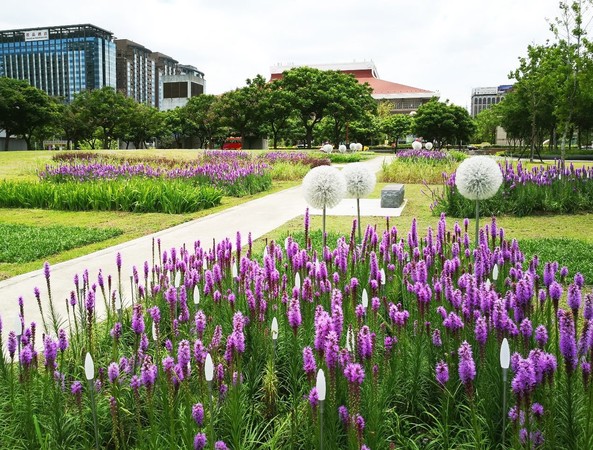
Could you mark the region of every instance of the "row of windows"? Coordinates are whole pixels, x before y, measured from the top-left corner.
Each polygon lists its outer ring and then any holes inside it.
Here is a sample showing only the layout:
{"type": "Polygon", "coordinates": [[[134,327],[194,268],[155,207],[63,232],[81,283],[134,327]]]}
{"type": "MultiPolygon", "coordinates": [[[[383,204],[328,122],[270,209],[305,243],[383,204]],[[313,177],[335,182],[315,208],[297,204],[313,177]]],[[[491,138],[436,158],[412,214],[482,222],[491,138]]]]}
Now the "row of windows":
{"type": "Polygon", "coordinates": [[[473,104],[476,105],[490,105],[495,104],[500,102],[502,98],[501,96],[496,96],[494,97],[473,97],[473,104]]]}

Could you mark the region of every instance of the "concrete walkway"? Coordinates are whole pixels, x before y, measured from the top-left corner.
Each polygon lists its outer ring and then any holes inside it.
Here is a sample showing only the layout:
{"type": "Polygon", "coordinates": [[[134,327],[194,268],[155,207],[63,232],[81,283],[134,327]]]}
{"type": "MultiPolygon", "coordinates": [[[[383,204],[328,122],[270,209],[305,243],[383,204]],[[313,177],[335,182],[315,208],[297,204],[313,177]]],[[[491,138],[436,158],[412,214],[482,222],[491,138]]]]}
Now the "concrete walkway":
{"type": "MultiPolygon", "coordinates": [[[[249,231],[253,240],[281,226],[288,221],[305,213],[307,206],[301,191],[301,186],[296,186],[228,209],[217,213],[74,259],[51,266],[51,288],[53,301],[56,312],[62,318],[66,317],[66,301],[74,287],[73,279],[76,273],[82,279],[83,270],[88,270],[91,284],[96,282],[99,269],[102,269],[106,281],[108,273],[112,275],[114,284],[117,283],[116,255],[120,252],[122,259],[122,282],[124,290],[124,299],[129,298],[130,280],[132,273],[132,267],[136,266],[141,275],[144,261],[152,262],[152,239],[160,239],[162,251],[185,246],[192,249],[194,242],[199,240],[204,248],[211,248],[213,240],[219,242],[228,237],[234,242],[237,231],[241,232],[242,242],[246,243],[249,231]]],[[[49,309],[46,282],[42,268],[0,282],[0,316],[3,322],[4,334],[3,338],[5,343],[8,331],[14,330],[19,311],[18,300],[22,295],[24,301],[25,323],[35,321],[40,327],[42,322],[38,307],[33,293],[36,286],[40,289],[44,314],[47,319],[49,309]]],[[[392,156],[379,156],[362,163],[376,172],[380,170],[384,160],[389,161],[392,156]]],[[[99,294],[96,302],[97,314],[104,314],[103,300],[99,294]]],[[[387,210],[385,215],[390,215],[387,210]]]]}

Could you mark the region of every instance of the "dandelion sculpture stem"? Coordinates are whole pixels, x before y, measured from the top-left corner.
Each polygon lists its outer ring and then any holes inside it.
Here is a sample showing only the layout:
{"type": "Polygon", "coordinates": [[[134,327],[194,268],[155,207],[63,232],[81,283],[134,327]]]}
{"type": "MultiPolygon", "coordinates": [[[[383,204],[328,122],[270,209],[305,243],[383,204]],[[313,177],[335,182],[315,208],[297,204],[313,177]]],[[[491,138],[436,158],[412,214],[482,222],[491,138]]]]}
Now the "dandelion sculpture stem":
{"type": "Polygon", "coordinates": [[[360,198],[369,195],[374,190],[376,183],[376,177],[374,173],[370,171],[367,167],[361,164],[360,163],[347,165],[342,171],[346,181],[347,194],[351,197],[356,198],[357,208],[358,241],[362,244],[360,204],[360,198]]]}
{"type": "Polygon", "coordinates": [[[95,439],[95,445],[97,450],[100,448],[99,443],[98,427],[97,418],[95,399],[94,392],[94,363],[90,353],[87,353],[85,359],[85,375],[87,379],[89,387],[89,391],[91,403],[91,407],[93,418],[94,429],[95,439]]]}
{"type": "Polygon", "coordinates": [[[510,365],[510,350],[508,341],[505,337],[501,345],[500,354],[500,364],[502,369],[503,383],[503,405],[502,413],[503,420],[502,437],[502,441],[503,447],[505,443],[506,425],[506,407],[507,375],[508,369],[510,365]]]}
{"type": "Polygon", "coordinates": [[[461,195],[467,199],[476,201],[476,227],[475,246],[477,247],[479,243],[479,201],[488,199],[494,196],[498,191],[502,183],[503,179],[502,171],[494,159],[486,156],[476,156],[467,159],[462,162],[456,170],[455,179],[455,183],[461,195]]]}

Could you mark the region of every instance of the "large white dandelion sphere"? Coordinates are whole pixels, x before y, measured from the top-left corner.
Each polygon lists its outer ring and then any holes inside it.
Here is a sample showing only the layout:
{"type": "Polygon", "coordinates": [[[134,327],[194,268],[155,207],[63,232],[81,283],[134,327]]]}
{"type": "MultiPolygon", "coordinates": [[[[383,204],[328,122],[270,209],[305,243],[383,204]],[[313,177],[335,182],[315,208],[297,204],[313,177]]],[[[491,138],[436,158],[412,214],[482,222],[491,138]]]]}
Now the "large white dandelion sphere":
{"type": "Polygon", "coordinates": [[[338,148],[339,152],[341,153],[345,153],[346,151],[346,146],[342,144],[340,144],[338,148]]]}
{"type": "Polygon", "coordinates": [[[308,204],[314,208],[320,209],[325,208],[333,208],[343,199],[346,193],[346,183],[345,178],[341,171],[334,167],[328,166],[319,166],[309,171],[303,180],[302,184],[304,197],[308,204]]]}
{"type": "Polygon", "coordinates": [[[482,200],[491,198],[496,194],[502,183],[503,177],[501,170],[497,162],[492,158],[485,156],[474,156],[463,161],[456,170],[455,181],[457,187],[462,196],[471,200],[482,200]]]}
{"type": "Polygon", "coordinates": [[[333,146],[330,144],[326,144],[322,146],[322,151],[326,153],[332,153],[333,149],[333,146]]]}
{"type": "Polygon", "coordinates": [[[364,148],[363,147],[361,143],[356,143],[356,151],[360,151],[364,148]]]}
{"type": "Polygon", "coordinates": [[[422,148],[422,143],[419,141],[414,141],[412,144],[412,148],[415,150],[421,150],[422,148]]]}
{"type": "Polygon", "coordinates": [[[426,150],[432,150],[433,146],[434,145],[430,142],[426,142],[425,145],[426,150]]]}
{"type": "Polygon", "coordinates": [[[349,144],[349,150],[352,152],[356,151],[357,145],[357,144],[353,142],[349,144]]]}
{"type": "Polygon", "coordinates": [[[363,164],[357,163],[355,164],[350,164],[344,167],[342,171],[346,181],[346,187],[348,195],[354,198],[359,198],[364,197],[374,191],[376,180],[376,175],[363,164]]]}

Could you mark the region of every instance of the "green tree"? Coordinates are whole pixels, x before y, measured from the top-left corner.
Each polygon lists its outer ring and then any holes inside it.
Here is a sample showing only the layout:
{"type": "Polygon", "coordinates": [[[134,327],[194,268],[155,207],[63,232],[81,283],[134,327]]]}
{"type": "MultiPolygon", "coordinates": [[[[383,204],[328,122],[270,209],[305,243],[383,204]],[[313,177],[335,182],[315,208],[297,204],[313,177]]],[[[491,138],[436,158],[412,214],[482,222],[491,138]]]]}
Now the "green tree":
{"type": "Polygon", "coordinates": [[[512,94],[526,106],[527,114],[529,121],[529,135],[525,137],[530,146],[530,161],[533,162],[536,151],[540,148],[547,135],[547,131],[554,127],[554,107],[560,94],[558,87],[561,78],[565,77],[567,68],[563,67],[558,46],[554,45],[528,46],[527,56],[519,58],[519,67],[508,76],[517,80],[513,88],[512,94]]]}
{"type": "Polygon", "coordinates": [[[559,2],[560,14],[551,26],[552,31],[558,41],[558,48],[561,61],[562,76],[557,79],[559,94],[556,105],[555,114],[558,120],[561,133],[561,159],[563,166],[565,162],[567,137],[572,138],[573,122],[575,111],[581,91],[580,83],[581,79],[580,75],[588,65],[590,69],[591,46],[586,37],[586,27],[593,19],[591,12],[592,0],[576,0],[569,2],[559,2]]]}
{"type": "Polygon", "coordinates": [[[273,144],[273,148],[276,149],[281,135],[286,133],[290,128],[291,120],[295,115],[294,102],[294,94],[283,87],[283,80],[277,80],[268,83],[263,91],[263,95],[260,99],[262,120],[266,127],[272,135],[273,144]]]}
{"type": "Polygon", "coordinates": [[[246,80],[246,86],[223,94],[217,104],[217,110],[221,117],[223,124],[235,131],[243,140],[243,144],[244,148],[250,148],[253,138],[257,138],[263,135],[263,126],[264,122],[262,112],[262,104],[261,99],[265,96],[266,86],[266,81],[263,76],[258,75],[252,80],[250,79],[246,80]]]}
{"type": "Polygon", "coordinates": [[[204,148],[211,148],[216,140],[224,137],[224,133],[221,118],[217,113],[217,108],[218,96],[204,94],[190,98],[188,102],[183,109],[183,115],[188,121],[193,134],[199,141],[200,146],[204,148]]]}
{"type": "Polygon", "coordinates": [[[308,148],[311,148],[314,127],[324,118],[330,99],[326,75],[322,70],[306,67],[297,67],[283,73],[283,85],[284,89],[293,95],[293,106],[301,124],[305,131],[304,139],[308,148]]]}
{"type": "Polygon", "coordinates": [[[324,116],[332,123],[332,142],[337,146],[343,141],[349,141],[348,130],[349,123],[362,119],[366,112],[376,113],[377,106],[375,100],[371,97],[372,89],[367,83],[361,85],[352,74],[347,74],[337,71],[328,71],[323,74],[326,78],[325,83],[329,89],[327,93],[329,99],[324,116]]]}
{"type": "Polygon", "coordinates": [[[500,102],[487,109],[482,110],[475,118],[476,130],[476,141],[483,142],[495,143],[496,139],[496,133],[497,127],[501,125],[501,119],[500,102]]]}
{"type": "Polygon", "coordinates": [[[386,134],[389,141],[394,142],[396,151],[397,150],[398,140],[405,137],[411,132],[412,122],[411,116],[404,114],[393,114],[380,119],[380,128],[382,132],[386,134]]]}
{"type": "MultiPolygon", "coordinates": [[[[110,87],[102,87],[104,88],[87,91],[83,91],[75,96],[73,103],[81,112],[81,119],[89,124],[94,131],[101,140],[103,148],[107,149],[111,148],[112,142],[117,138],[119,124],[126,114],[129,104],[123,94],[110,87]]],[[[94,135],[86,137],[92,139],[94,135]]]]}
{"type": "Polygon", "coordinates": [[[10,136],[15,135],[23,137],[29,150],[32,146],[32,140],[35,133],[40,131],[56,120],[56,105],[45,92],[33,87],[26,81],[0,77],[0,129],[4,129],[6,136],[4,150],[8,150],[10,136]]]}
{"type": "Polygon", "coordinates": [[[126,144],[126,149],[129,148],[129,144],[132,143],[136,149],[145,148],[146,142],[154,139],[160,134],[162,127],[163,114],[159,112],[156,108],[137,102],[130,98],[126,99],[127,106],[124,110],[116,135],[120,137],[126,144]]]}

